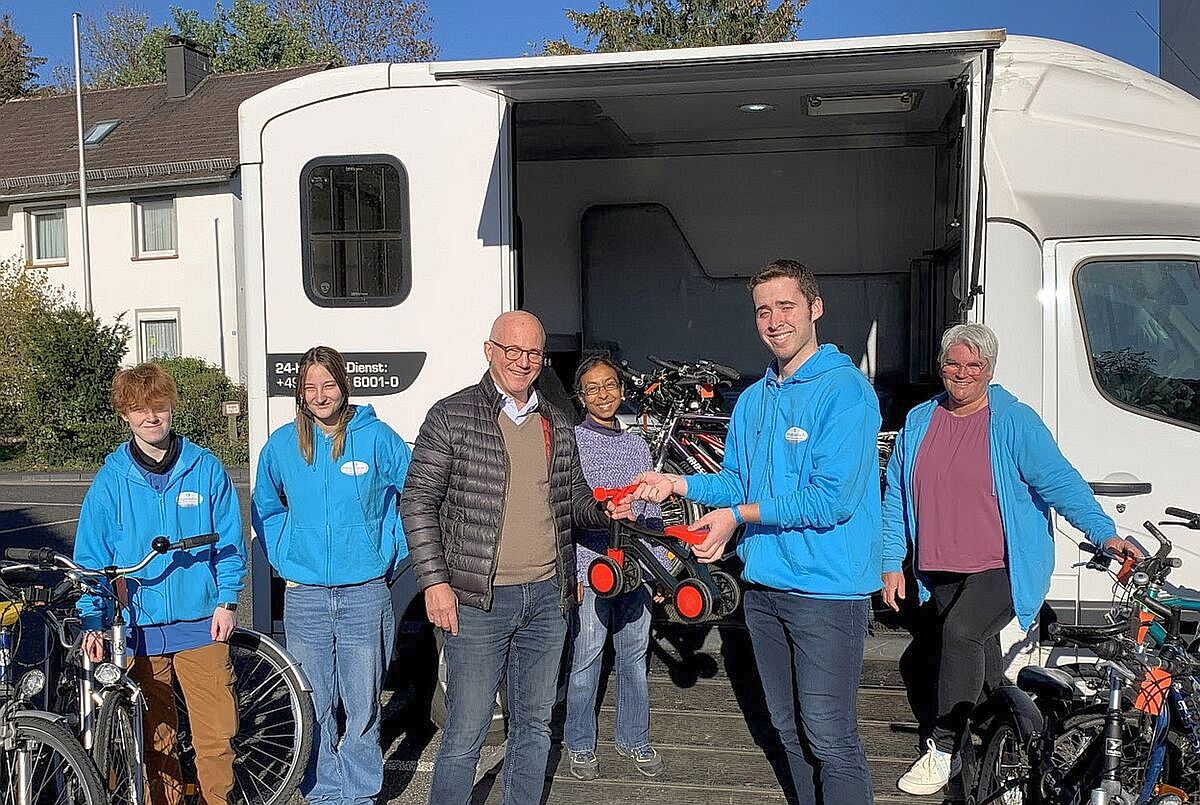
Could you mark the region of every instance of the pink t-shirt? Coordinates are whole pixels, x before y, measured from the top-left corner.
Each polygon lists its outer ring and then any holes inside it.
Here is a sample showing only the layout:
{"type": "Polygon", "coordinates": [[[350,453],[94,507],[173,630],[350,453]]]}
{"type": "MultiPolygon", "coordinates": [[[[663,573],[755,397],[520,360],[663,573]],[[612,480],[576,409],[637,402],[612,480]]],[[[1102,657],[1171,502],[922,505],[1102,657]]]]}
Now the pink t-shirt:
{"type": "Polygon", "coordinates": [[[957,417],[938,405],[917,456],[913,476],[914,503],[917,525],[917,565],[919,570],[970,573],[999,568],[1006,566],[1004,532],[993,480],[990,453],[990,409],[986,407],[966,417],[957,417]]]}

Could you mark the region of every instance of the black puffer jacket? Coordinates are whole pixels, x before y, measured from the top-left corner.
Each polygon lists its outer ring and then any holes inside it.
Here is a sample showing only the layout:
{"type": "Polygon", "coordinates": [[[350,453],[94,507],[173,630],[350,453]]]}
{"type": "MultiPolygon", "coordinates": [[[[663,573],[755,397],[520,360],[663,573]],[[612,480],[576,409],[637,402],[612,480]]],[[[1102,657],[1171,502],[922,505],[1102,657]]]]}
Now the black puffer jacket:
{"type": "MultiPolygon", "coordinates": [[[[490,611],[504,494],[508,477],[508,459],[498,421],[504,402],[489,373],[479,382],[432,405],[416,441],[400,503],[401,515],[419,590],[448,581],[462,603],[490,611]]],[[[551,423],[550,502],[558,537],[557,575],[563,607],[574,603],[575,557],[571,526],[605,528],[607,520],[595,504],[580,465],[572,426],[567,415],[540,397],[538,412],[551,423]]]]}

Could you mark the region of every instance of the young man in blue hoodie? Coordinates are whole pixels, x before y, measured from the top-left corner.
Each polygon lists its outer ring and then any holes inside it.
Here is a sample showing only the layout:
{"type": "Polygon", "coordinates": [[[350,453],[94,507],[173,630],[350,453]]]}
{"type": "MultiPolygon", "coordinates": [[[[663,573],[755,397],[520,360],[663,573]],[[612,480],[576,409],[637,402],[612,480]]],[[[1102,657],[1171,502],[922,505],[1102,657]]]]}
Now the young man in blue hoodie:
{"type": "Polygon", "coordinates": [[[857,696],[871,595],[881,587],[881,506],[876,442],[881,419],[876,394],[859,369],[832,345],[818,345],[815,324],[824,311],[815,276],[799,262],[777,259],[755,275],[750,284],[759,335],[775,357],[764,377],[740,395],[732,416],[722,471],[716,474],[684,476],[644,473],[634,497],[657,503],[675,493],[716,508],[693,525],[710,531],[695,553],[704,562],[719,560],[738,525],[746,525],[736,551],[744,563],[744,610],[771,719],[785,749],[799,802],[865,805],[873,800],[870,778],[857,727],[857,696]]]}
{"type": "MultiPolygon", "coordinates": [[[[148,706],[143,729],[148,788],[152,805],[176,805],[182,799],[183,785],[175,752],[177,721],[174,684],[179,683],[187,702],[199,784],[207,805],[225,805],[233,782],[233,751],[230,743],[238,725],[229,650],[225,642],[236,625],[235,611],[246,568],[241,516],[236,491],[219,459],[171,430],[177,387],[159,364],[149,363],[117,372],[112,385],[112,403],[133,437],[108,456],[84,498],[74,546],[74,561],[87,568],[134,564],[148,554],[152,540],[159,535],[175,540],[213,533],[219,536],[215,545],[158,556],[118,593],[131,626],[129,648],[134,655],[130,673],[141,688],[148,706]]],[[[113,615],[98,599],[85,596],[78,605],[85,634],[84,649],[93,661],[102,660],[105,652],[102,629],[113,615]]]]}

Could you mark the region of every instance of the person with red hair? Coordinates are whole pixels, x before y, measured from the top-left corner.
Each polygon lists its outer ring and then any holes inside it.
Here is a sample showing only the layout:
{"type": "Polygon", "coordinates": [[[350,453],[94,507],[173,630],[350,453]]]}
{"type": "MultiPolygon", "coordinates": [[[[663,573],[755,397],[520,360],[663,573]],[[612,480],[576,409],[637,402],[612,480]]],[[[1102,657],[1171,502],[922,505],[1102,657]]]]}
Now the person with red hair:
{"type": "MultiPolygon", "coordinates": [[[[174,380],[155,362],[118,371],[112,383],[111,399],[116,412],[129,427],[131,438],[107,457],[83,500],[74,546],[74,561],[88,568],[133,564],[148,552],[153,538],[164,535],[171,540],[216,533],[216,544],[158,556],[115,594],[130,626],[129,649],[134,656],[129,672],[144,694],[149,709],[144,719],[144,753],[150,802],[154,805],[178,805],[184,791],[176,750],[177,717],[174,688],[177,683],[186,698],[201,794],[208,805],[225,805],[233,784],[233,752],[231,741],[239,726],[227,640],[236,625],[235,612],[247,566],[238,496],[225,468],[212,453],[176,433],[171,426],[178,395],[174,380]]],[[[85,634],[84,649],[93,661],[102,661],[105,651],[103,628],[114,615],[101,599],[87,596],[78,605],[85,634]]]]}

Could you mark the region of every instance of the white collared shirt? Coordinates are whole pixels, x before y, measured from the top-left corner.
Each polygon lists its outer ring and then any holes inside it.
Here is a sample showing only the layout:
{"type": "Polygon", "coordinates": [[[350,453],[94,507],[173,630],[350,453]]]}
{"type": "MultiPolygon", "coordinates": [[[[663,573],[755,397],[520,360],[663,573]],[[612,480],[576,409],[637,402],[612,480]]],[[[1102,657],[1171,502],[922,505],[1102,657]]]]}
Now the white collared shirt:
{"type": "Polygon", "coordinates": [[[496,388],[505,401],[503,411],[518,427],[531,415],[537,411],[539,403],[537,392],[531,388],[529,398],[523,409],[518,404],[516,399],[503,390],[497,383],[496,388]]]}

